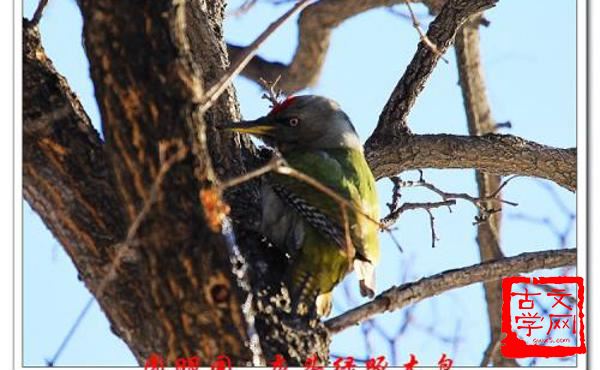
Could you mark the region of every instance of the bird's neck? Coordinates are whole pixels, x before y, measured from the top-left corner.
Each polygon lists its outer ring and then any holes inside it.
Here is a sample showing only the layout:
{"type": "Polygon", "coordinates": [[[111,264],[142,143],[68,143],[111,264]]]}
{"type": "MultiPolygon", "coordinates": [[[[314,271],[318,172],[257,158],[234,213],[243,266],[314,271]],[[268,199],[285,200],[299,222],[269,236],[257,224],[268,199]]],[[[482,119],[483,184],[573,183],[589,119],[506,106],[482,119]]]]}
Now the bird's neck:
{"type": "Polygon", "coordinates": [[[350,149],[354,150],[363,151],[363,147],[357,134],[354,131],[348,130],[341,133],[343,134],[330,135],[325,135],[313,141],[312,145],[313,144],[315,148],[326,149],[350,149]]]}
{"type": "Polygon", "coordinates": [[[282,153],[300,150],[316,150],[339,149],[357,150],[362,153],[364,150],[359,138],[354,131],[349,130],[340,134],[330,135],[326,134],[315,139],[311,140],[305,140],[300,143],[277,143],[276,146],[282,153]]]}
{"type": "Polygon", "coordinates": [[[357,133],[348,116],[343,111],[339,111],[334,116],[327,120],[326,127],[328,128],[321,134],[309,143],[315,148],[322,149],[349,149],[363,151],[363,147],[357,133]]]}
{"type": "Polygon", "coordinates": [[[295,144],[293,143],[280,143],[276,145],[277,149],[284,155],[289,152],[308,151],[324,151],[337,149],[342,150],[354,150],[362,153],[364,152],[363,147],[357,137],[356,140],[344,138],[336,142],[333,142],[329,140],[324,143],[321,143],[317,141],[310,143],[295,144]]]}

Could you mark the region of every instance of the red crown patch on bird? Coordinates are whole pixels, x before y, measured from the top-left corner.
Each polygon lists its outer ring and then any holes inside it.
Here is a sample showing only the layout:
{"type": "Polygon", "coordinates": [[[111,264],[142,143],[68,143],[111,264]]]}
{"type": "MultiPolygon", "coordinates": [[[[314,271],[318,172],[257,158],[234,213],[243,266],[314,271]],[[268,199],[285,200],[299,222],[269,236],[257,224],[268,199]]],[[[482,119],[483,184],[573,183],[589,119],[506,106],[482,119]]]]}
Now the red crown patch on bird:
{"type": "Polygon", "coordinates": [[[293,96],[288,96],[285,100],[280,103],[276,104],[272,109],[269,115],[276,114],[287,108],[295,99],[297,97],[293,96]]]}

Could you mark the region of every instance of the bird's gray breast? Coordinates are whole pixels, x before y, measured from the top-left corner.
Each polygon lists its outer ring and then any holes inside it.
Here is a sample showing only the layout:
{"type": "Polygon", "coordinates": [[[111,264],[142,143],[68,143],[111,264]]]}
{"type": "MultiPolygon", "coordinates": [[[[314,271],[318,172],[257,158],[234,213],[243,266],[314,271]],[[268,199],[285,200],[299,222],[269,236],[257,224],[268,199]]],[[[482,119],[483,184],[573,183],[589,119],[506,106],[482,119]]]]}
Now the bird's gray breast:
{"type": "Polygon", "coordinates": [[[273,243],[278,247],[284,249],[289,255],[293,256],[301,246],[303,242],[305,234],[305,227],[304,222],[299,214],[293,211],[274,191],[267,181],[263,181],[262,188],[262,213],[261,232],[273,243]]]}

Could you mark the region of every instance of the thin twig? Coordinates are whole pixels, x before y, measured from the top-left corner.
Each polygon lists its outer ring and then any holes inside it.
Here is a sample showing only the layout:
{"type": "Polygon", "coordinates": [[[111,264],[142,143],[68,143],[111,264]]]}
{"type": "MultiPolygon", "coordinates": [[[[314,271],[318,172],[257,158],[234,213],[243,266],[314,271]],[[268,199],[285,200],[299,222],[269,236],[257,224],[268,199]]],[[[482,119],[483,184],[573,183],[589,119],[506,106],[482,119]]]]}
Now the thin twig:
{"type": "Polygon", "coordinates": [[[350,232],[350,228],[348,216],[346,207],[341,207],[342,219],[344,230],[346,253],[348,261],[348,265],[352,267],[353,257],[354,256],[353,249],[353,245],[350,232]]]}
{"type": "MultiPolygon", "coordinates": [[[[500,209],[488,209],[485,202],[492,201],[518,207],[518,203],[499,198],[498,195],[503,188],[512,180],[521,175],[515,175],[508,178],[495,190],[491,194],[479,197],[475,197],[465,193],[455,193],[443,191],[433,184],[424,180],[422,171],[418,181],[402,180],[397,176],[389,178],[394,183],[393,196],[393,200],[389,207],[397,204],[397,199],[399,199],[399,195],[395,195],[404,187],[423,187],[428,189],[439,195],[445,201],[455,200],[460,199],[468,201],[475,205],[481,212],[482,216],[476,216],[474,224],[479,224],[488,220],[490,215],[500,211],[500,209]]],[[[394,214],[399,210],[393,210],[390,214],[383,219],[395,220],[399,217],[392,218],[392,214],[399,216],[394,214]]],[[[432,203],[439,206],[441,203],[432,203]]],[[[429,207],[430,209],[436,207],[429,207]]],[[[420,207],[423,208],[429,208],[427,207],[420,207]]]]}
{"type": "MultiPolygon", "coordinates": [[[[381,219],[381,224],[387,227],[391,227],[398,219],[402,213],[408,210],[421,209],[425,210],[429,214],[432,238],[432,248],[435,247],[435,243],[438,239],[434,228],[434,217],[430,209],[447,206],[451,213],[451,206],[456,204],[456,200],[452,199],[446,199],[440,202],[412,203],[405,203],[401,206],[399,206],[399,201],[401,197],[400,191],[403,183],[401,179],[397,176],[390,178],[394,185],[392,192],[392,203],[386,203],[391,212],[388,215],[381,219]]],[[[419,170],[420,174],[420,181],[423,181],[423,174],[422,170],[419,170]]]]}
{"type": "Polygon", "coordinates": [[[223,191],[227,189],[241,184],[263,175],[274,170],[280,166],[285,166],[285,161],[280,157],[274,156],[269,163],[263,166],[239,176],[228,180],[222,181],[219,186],[223,191]]]}
{"type": "Polygon", "coordinates": [[[560,239],[561,243],[565,241],[567,234],[571,231],[572,223],[570,223],[564,233],[562,233],[549,216],[538,216],[530,215],[523,213],[515,213],[510,215],[509,213],[508,218],[527,222],[539,225],[545,227],[553,234],[560,239]]]}
{"type": "Polygon", "coordinates": [[[380,221],[382,225],[387,227],[391,227],[397,220],[403,212],[410,210],[422,209],[430,212],[431,209],[445,206],[449,207],[456,204],[456,200],[452,199],[436,202],[425,202],[421,203],[417,202],[413,203],[405,203],[401,206],[395,209],[386,216],[380,221]]]}
{"type": "Polygon", "coordinates": [[[59,358],[68,343],[81,323],[83,319],[89,310],[91,308],[92,304],[95,300],[93,294],[89,299],[66,335],[52,358],[52,359],[46,361],[47,367],[54,367],[54,365],[59,358]]]}
{"type": "Polygon", "coordinates": [[[505,121],[507,122],[496,123],[494,127],[494,130],[502,129],[507,128],[505,129],[510,129],[512,128],[512,124],[511,121],[505,121]]]}
{"type": "Polygon", "coordinates": [[[201,113],[205,112],[215,103],[218,98],[226,89],[233,80],[244,68],[250,61],[264,41],[275,31],[292,16],[309,5],[312,0],[302,0],[297,2],[294,6],[274,22],[270,24],[267,28],[254,42],[244,49],[242,53],[234,63],[230,67],[226,73],[210,88],[206,92],[199,102],[199,109],[201,113]]]}
{"type": "Polygon", "coordinates": [[[256,4],[258,0],[245,0],[240,6],[233,10],[227,13],[227,16],[232,16],[237,17],[241,16],[245,14],[256,4]]]}
{"type": "Polygon", "coordinates": [[[561,209],[562,213],[566,215],[571,218],[575,218],[575,214],[573,210],[568,207],[560,197],[558,193],[556,188],[549,183],[545,181],[539,180],[534,181],[546,190],[551,197],[556,206],[561,209]]]}
{"type": "Polygon", "coordinates": [[[576,264],[577,252],[575,248],[569,249],[525,253],[515,256],[481,263],[458,269],[450,270],[397,287],[393,287],[379,295],[371,301],[325,322],[331,333],[337,333],[383,312],[397,310],[407,306],[456,288],[462,287],[476,283],[494,280],[507,276],[511,276],[534,271],[540,269],[548,269],[576,264]]]}
{"type": "Polygon", "coordinates": [[[430,221],[431,234],[432,240],[432,248],[435,248],[435,244],[437,240],[439,240],[435,231],[435,226],[434,221],[435,219],[430,209],[427,208],[426,211],[429,215],[430,221]]]}
{"type": "MultiPolygon", "coordinates": [[[[381,155],[389,145],[395,152],[399,151],[395,140],[390,140],[390,135],[403,141],[412,136],[408,123],[408,117],[426,82],[433,72],[440,58],[441,54],[446,52],[453,42],[457,29],[471,16],[495,5],[498,0],[447,0],[437,16],[428,27],[427,38],[434,41],[438,52],[433,51],[425,42],[420,42],[414,55],[387,101],[379,117],[377,126],[365,144],[366,157],[369,159],[371,151],[381,155]]],[[[376,177],[381,177],[376,169],[374,173],[376,177]]],[[[414,162],[415,155],[411,155],[411,162],[414,162]]],[[[425,156],[415,156],[429,159],[430,155],[425,156]]],[[[416,153],[411,146],[411,154],[416,153]]],[[[436,142],[434,146],[439,147],[440,143],[436,142]]],[[[423,135],[413,135],[418,138],[423,135]]],[[[402,171],[394,171],[398,173],[402,171]]]]}
{"type": "MultiPolygon", "coordinates": [[[[393,184],[392,195],[392,199],[391,203],[386,203],[386,204],[390,211],[390,213],[392,213],[397,209],[399,208],[399,202],[401,198],[401,189],[402,185],[401,180],[399,176],[389,177],[393,184]]],[[[383,218],[387,218],[387,215],[386,217],[383,218]]]]}
{"type": "Polygon", "coordinates": [[[279,105],[282,99],[283,94],[282,90],[275,88],[281,79],[281,75],[277,75],[279,76],[273,81],[268,81],[262,78],[261,77],[259,81],[261,85],[266,91],[261,97],[268,100],[271,102],[271,109],[279,105]]]}
{"type": "Polygon", "coordinates": [[[391,229],[385,229],[385,230],[388,234],[392,240],[392,241],[393,242],[402,254],[404,251],[401,245],[397,239],[396,238],[392,231],[394,230],[390,228],[391,229]]]}
{"type": "MultiPolygon", "coordinates": [[[[313,85],[317,82],[328,52],[332,32],[340,25],[352,17],[376,8],[390,6],[390,0],[349,1],[327,1],[316,2],[301,13],[302,21],[298,25],[297,48],[289,63],[284,63],[266,60],[260,56],[255,56],[240,74],[257,83],[261,77],[273,80],[279,75],[283,75],[280,86],[286,94],[294,93],[313,85]]],[[[228,44],[228,53],[234,59],[244,50],[245,46],[228,44]]],[[[274,4],[290,3],[290,0],[280,1],[269,1],[274,4]]],[[[400,4],[403,0],[394,0],[400,4]]]]}
{"type": "Polygon", "coordinates": [[[408,0],[405,0],[405,3],[408,8],[413,24],[413,26],[417,31],[419,35],[421,41],[425,44],[436,54],[447,64],[449,64],[449,62],[443,55],[438,48],[427,36],[420,26],[420,23],[416,17],[412,9],[408,0]]]}
{"type": "Polygon", "coordinates": [[[479,197],[475,197],[465,193],[455,193],[447,192],[443,191],[432,184],[426,181],[419,181],[417,186],[421,186],[426,188],[436,193],[444,199],[461,199],[466,200],[472,203],[476,206],[483,211],[488,211],[485,208],[484,203],[488,201],[494,201],[506,204],[513,206],[518,206],[518,203],[509,201],[502,199],[496,198],[501,189],[510,181],[519,176],[517,175],[510,177],[501,184],[492,194],[484,196],[479,197]]]}
{"type": "Polygon", "coordinates": [[[38,25],[41,19],[44,10],[48,2],[48,0],[39,0],[37,7],[34,13],[30,22],[30,24],[34,25],[34,26],[38,25]]]}
{"type": "Polygon", "coordinates": [[[500,346],[501,340],[501,336],[497,336],[495,341],[489,343],[489,344],[484,353],[484,356],[480,364],[480,367],[486,367],[490,364],[492,359],[496,354],[500,346]]]}

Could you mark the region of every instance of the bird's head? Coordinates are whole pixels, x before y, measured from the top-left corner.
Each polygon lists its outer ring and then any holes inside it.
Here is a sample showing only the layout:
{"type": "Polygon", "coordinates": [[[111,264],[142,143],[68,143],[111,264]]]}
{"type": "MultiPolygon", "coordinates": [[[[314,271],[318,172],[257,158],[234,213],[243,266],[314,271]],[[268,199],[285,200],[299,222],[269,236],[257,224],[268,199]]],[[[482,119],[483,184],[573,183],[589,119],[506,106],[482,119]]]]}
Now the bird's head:
{"type": "Polygon", "coordinates": [[[338,103],[325,97],[313,95],[304,95],[302,96],[292,96],[273,107],[269,114],[252,121],[243,121],[231,123],[222,127],[224,129],[253,134],[283,151],[291,149],[312,149],[349,148],[363,150],[359,138],[349,118],[341,109],[338,103]]]}

